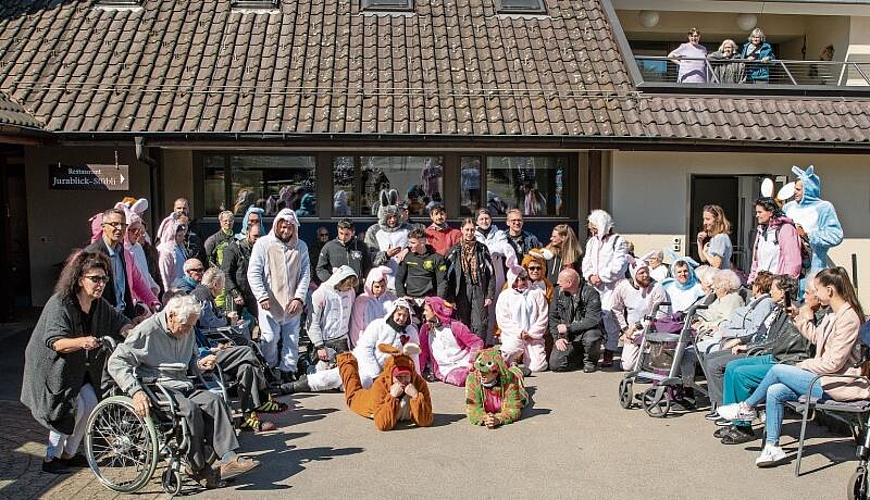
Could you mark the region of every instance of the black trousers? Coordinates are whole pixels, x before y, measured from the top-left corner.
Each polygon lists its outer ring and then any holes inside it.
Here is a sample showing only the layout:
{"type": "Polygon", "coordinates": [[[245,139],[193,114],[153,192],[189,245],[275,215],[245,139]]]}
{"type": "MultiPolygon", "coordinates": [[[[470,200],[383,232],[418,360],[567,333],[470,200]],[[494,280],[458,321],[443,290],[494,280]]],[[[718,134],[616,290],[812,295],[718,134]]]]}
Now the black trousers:
{"type": "Polygon", "coordinates": [[[572,370],[582,361],[584,367],[595,368],[600,354],[603,335],[601,331],[597,329],[592,329],[575,336],[573,340],[569,342],[566,351],[561,351],[554,345],[553,349],[550,355],[549,362],[550,370],[555,372],[572,370]]]}
{"type": "Polygon", "coordinates": [[[207,465],[206,460],[205,445],[209,443],[219,459],[228,452],[238,449],[239,445],[232,423],[230,411],[226,404],[220,396],[207,390],[197,389],[182,392],[178,390],[171,389],[169,391],[178,408],[179,414],[187,421],[191,434],[191,441],[188,456],[191,467],[196,471],[202,471],[207,465]]]}
{"type": "Polygon", "coordinates": [[[248,413],[261,404],[260,391],[266,388],[265,376],[263,367],[252,348],[248,346],[236,346],[220,351],[216,354],[217,362],[224,374],[232,378],[236,383],[242,411],[248,413]]]}

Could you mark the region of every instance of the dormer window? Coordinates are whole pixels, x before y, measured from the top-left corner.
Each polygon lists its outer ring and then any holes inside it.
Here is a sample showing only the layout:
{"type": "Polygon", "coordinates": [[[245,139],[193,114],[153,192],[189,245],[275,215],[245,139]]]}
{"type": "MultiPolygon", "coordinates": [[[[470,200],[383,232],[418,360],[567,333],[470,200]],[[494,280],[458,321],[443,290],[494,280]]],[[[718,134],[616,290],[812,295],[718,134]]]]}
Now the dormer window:
{"type": "Polygon", "coordinates": [[[361,9],[364,11],[414,11],[414,0],[361,0],[361,9]]]}
{"type": "Polygon", "coordinates": [[[495,0],[498,14],[546,14],[546,9],[543,0],[495,0]]]}

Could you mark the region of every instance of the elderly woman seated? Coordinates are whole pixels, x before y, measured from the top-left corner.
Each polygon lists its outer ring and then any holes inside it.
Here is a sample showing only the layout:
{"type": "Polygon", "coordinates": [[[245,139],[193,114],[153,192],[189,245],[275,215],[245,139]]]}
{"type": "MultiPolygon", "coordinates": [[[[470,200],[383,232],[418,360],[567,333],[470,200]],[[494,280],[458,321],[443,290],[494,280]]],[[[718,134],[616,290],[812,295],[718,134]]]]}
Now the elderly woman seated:
{"type": "MultiPolygon", "coordinates": [[[[719,325],[729,318],[734,310],[744,305],[744,301],[739,292],[741,287],[741,281],[734,271],[726,270],[721,270],[712,277],[712,288],[715,298],[706,309],[697,312],[697,318],[692,325],[698,333],[698,340],[713,340],[715,344],[722,340],[718,329],[719,325]]],[[[713,344],[703,344],[707,347],[713,344]]]]}
{"type": "Polygon", "coordinates": [[[729,348],[739,343],[739,339],[751,337],[762,328],[763,323],[775,306],[775,302],[770,295],[774,274],[764,271],[760,271],[752,287],[752,296],[746,305],[733,310],[729,317],[718,325],[713,332],[712,338],[699,342],[699,347],[706,353],[716,351],[722,348],[729,348]]]}

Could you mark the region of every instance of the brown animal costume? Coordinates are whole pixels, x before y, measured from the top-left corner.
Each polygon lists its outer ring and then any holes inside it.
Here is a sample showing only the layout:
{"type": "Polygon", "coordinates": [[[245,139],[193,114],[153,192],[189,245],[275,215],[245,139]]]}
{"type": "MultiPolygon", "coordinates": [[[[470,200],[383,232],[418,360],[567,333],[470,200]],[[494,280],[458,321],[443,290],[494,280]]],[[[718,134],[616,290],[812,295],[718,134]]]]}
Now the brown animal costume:
{"type": "Polygon", "coordinates": [[[405,344],[403,353],[392,346],[380,343],[377,350],[393,355],[385,361],[382,372],[373,382],[372,386],[368,389],[363,388],[360,380],[357,361],[352,353],[342,353],[335,357],[345,390],[345,400],[350,409],[362,416],[374,419],[375,426],[380,430],[385,431],[393,429],[400,420],[408,419],[418,426],[425,427],[430,426],[434,419],[430,394],[425,380],[418,374],[413,361],[408,355],[414,352],[409,350],[415,348],[419,351],[419,347],[413,344],[405,344]],[[412,383],[419,392],[414,398],[403,397],[395,398],[390,392],[390,388],[393,383],[393,374],[400,372],[410,373],[412,383]]]}

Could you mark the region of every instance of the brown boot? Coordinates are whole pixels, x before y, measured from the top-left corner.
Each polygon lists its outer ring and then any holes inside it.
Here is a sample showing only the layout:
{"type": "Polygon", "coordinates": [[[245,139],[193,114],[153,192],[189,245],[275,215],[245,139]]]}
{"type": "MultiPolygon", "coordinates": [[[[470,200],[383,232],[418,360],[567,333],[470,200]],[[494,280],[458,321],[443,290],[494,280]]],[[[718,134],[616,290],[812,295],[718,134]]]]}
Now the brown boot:
{"type": "Polygon", "coordinates": [[[609,350],[605,350],[603,354],[603,359],[600,366],[603,367],[612,367],[613,363],[614,351],[609,350]]]}

